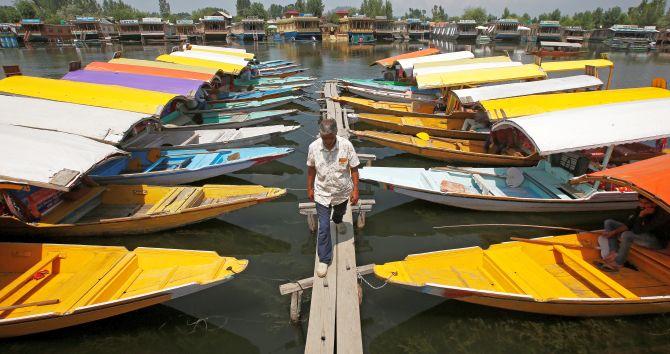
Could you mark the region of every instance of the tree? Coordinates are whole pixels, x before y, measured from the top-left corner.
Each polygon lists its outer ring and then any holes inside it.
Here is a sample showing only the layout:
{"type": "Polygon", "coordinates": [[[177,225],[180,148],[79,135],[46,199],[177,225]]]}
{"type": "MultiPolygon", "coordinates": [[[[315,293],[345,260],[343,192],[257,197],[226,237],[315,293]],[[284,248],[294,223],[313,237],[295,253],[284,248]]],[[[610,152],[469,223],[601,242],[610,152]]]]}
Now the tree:
{"type": "Polygon", "coordinates": [[[425,19],[425,10],[422,11],[421,9],[415,9],[410,7],[404,17],[407,18],[425,19]]]}
{"type": "Polygon", "coordinates": [[[162,18],[168,18],[171,12],[170,7],[170,6],[167,0],[158,0],[159,4],[159,11],[162,18]]]}
{"type": "Polygon", "coordinates": [[[622,10],[618,5],[609,9],[603,13],[603,24],[602,22],[603,27],[608,28],[616,24],[624,24],[628,23],[628,18],[626,14],[622,10]]]}
{"type": "Polygon", "coordinates": [[[225,11],[221,8],[211,7],[206,7],[204,8],[196,9],[191,12],[191,18],[195,21],[197,21],[205,16],[211,15],[213,13],[220,11],[225,11]]]}
{"type": "Polygon", "coordinates": [[[435,22],[443,22],[447,21],[448,16],[442,6],[434,5],[431,11],[432,17],[432,21],[435,22]]]}
{"type": "Polygon", "coordinates": [[[527,13],[525,13],[519,18],[520,22],[521,22],[528,25],[529,24],[531,23],[531,18],[529,14],[527,13]]]}
{"type": "Polygon", "coordinates": [[[3,23],[16,23],[20,21],[21,19],[21,15],[17,9],[15,7],[11,6],[0,6],[0,22],[3,23]]]}
{"type": "Polygon", "coordinates": [[[283,6],[276,4],[272,3],[268,9],[268,14],[270,18],[274,18],[281,17],[284,12],[284,10],[283,6]]]}
{"type": "Polygon", "coordinates": [[[106,17],[111,17],[118,20],[127,19],[135,19],[139,18],[146,17],[146,13],[143,12],[135,8],[130,5],[125,3],[121,0],[103,0],[101,8],[102,14],[106,17]]]}
{"type": "Polygon", "coordinates": [[[387,19],[393,19],[393,9],[392,4],[390,0],[386,0],[384,5],[385,15],[387,19]]]}
{"type": "Polygon", "coordinates": [[[296,0],[295,5],[295,10],[299,11],[300,13],[304,13],[306,12],[306,8],[305,1],[303,0],[296,0]]]}
{"type": "Polygon", "coordinates": [[[305,7],[306,7],[306,12],[312,14],[317,17],[321,17],[323,15],[324,7],[322,0],[307,0],[305,7]]]}
{"type": "MultiPolygon", "coordinates": [[[[594,28],[598,28],[602,27],[603,23],[603,16],[604,10],[600,7],[599,7],[594,10],[592,14],[593,20],[593,24],[594,28]]],[[[583,26],[584,29],[588,28],[583,26]]]]}
{"type": "Polygon", "coordinates": [[[33,3],[27,0],[19,0],[15,2],[14,6],[21,17],[26,19],[33,18],[38,18],[38,13],[37,9],[33,3]]]}
{"type": "Polygon", "coordinates": [[[636,7],[630,7],[628,10],[628,16],[631,22],[641,26],[652,25],[656,25],[664,15],[666,4],[666,0],[652,0],[649,2],[646,0],[642,0],[640,4],[636,7]]]}
{"type": "Polygon", "coordinates": [[[502,19],[510,18],[511,16],[511,14],[508,8],[506,7],[505,7],[501,16],[502,19]]]}
{"type": "Polygon", "coordinates": [[[473,20],[475,20],[478,24],[482,24],[486,22],[487,22],[487,15],[486,10],[482,7],[469,7],[464,10],[464,12],[462,16],[461,15],[462,19],[473,20]]]}
{"type": "Polygon", "coordinates": [[[255,17],[259,18],[266,19],[268,18],[268,14],[266,10],[265,9],[263,4],[259,2],[255,2],[251,4],[249,8],[245,10],[246,14],[245,13],[246,16],[255,17]]]}
{"type": "Polygon", "coordinates": [[[246,11],[246,10],[250,8],[251,4],[251,0],[237,0],[236,3],[236,12],[238,17],[242,17],[242,18],[247,16],[246,11]]]}

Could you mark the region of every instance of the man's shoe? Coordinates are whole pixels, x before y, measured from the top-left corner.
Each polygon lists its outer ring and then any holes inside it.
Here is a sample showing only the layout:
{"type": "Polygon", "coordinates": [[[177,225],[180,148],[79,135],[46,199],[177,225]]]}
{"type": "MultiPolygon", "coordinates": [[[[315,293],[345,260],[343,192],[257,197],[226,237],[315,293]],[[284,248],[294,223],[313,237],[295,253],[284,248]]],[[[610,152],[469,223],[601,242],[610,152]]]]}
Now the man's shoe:
{"type": "Polygon", "coordinates": [[[336,225],[337,232],[340,234],[345,234],[347,229],[345,224],[342,222],[336,225]]]}
{"type": "Polygon", "coordinates": [[[328,266],[326,263],[320,262],[317,266],[316,272],[318,277],[323,278],[327,275],[328,266]]]}

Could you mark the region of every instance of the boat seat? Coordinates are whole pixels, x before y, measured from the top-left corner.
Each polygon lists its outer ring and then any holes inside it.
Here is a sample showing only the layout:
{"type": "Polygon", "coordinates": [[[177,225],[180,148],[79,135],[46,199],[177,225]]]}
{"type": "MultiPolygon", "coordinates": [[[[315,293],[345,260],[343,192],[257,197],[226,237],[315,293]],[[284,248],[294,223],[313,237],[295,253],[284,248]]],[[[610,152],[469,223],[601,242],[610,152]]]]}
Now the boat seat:
{"type": "MultiPolygon", "coordinates": [[[[36,272],[46,268],[59,258],[65,258],[63,254],[54,252],[46,255],[43,259],[17,277],[10,283],[4,286],[0,291],[0,302],[4,302],[7,298],[20,292],[22,295],[32,290],[37,285],[41,284],[41,282],[33,281],[33,277],[36,272]]],[[[53,273],[50,273],[45,276],[49,276],[53,273]]]]}
{"type": "Polygon", "coordinates": [[[481,191],[482,195],[505,196],[505,194],[494,184],[496,183],[490,184],[486,183],[486,181],[480,174],[474,173],[472,175],[472,179],[476,187],[481,191]]]}
{"type": "Polygon", "coordinates": [[[554,245],[553,249],[560,254],[563,260],[562,264],[574,271],[574,273],[594,287],[600,292],[610,297],[621,297],[627,299],[639,299],[639,297],[597,269],[592,265],[585,261],[580,257],[576,256],[563,246],[559,245],[554,245]],[[565,261],[569,259],[569,263],[565,261]]]}
{"type": "Polygon", "coordinates": [[[200,168],[209,166],[218,158],[219,154],[215,154],[211,153],[212,154],[197,154],[191,158],[186,160],[186,164],[182,163],[182,168],[185,168],[191,166],[192,169],[200,168]]]}
{"type": "Polygon", "coordinates": [[[576,294],[547,271],[539,264],[525,253],[520,246],[515,247],[502,247],[494,249],[489,249],[484,252],[484,261],[493,268],[496,274],[502,277],[508,284],[516,289],[520,293],[529,295],[540,301],[559,298],[575,298],[576,294]]]}
{"type": "Polygon", "coordinates": [[[566,200],[577,199],[572,195],[557,187],[565,184],[541,170],[536,170],[530,169],[524,172],[524,177],[533,184],[553,198],[562,199],[566,200]]]}
{"type": "Polygon", "coordinates": [[[670,284],[670,256],[655,250],[639,246],[634,244],[629,255],[629,261],[640,269],[646,272],[655,278],[667,284],[670,284]]]}
{"type": "Polygon", "coordinates": [[[204,193],[202,189],[197,187],[175,187],[168,192],[165,196],[150,208],[146,213],[148,215],[153,215],[167,213],[175,213],[192,206],[196,203],[201,201],[204,196],[204,193]]]}
{"type": "Polygon", "coordinates": [[[88,189],[85,194],[84,194],[75,200],[63,200],[60,205],[56,207],[48,213],[42,216],[40,223],[57,224],[67,221],[67,223],[74,223],[95,207],[101,203],[100,198],[97,198],[107,189],[104,187],[93,187],[88,189]],[[97,202],[93,201],[97,199],[97,202]]]}

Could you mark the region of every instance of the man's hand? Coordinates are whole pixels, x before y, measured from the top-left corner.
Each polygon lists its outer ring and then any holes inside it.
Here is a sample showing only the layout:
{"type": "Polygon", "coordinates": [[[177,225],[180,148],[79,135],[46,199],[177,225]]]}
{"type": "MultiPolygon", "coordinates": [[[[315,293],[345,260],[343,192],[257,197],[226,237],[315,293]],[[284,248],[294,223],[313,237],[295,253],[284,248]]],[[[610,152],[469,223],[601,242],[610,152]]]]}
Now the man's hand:
{"type": "Polygon", "coordinates": [[[354,188],[351,194],[350,198],[350,202],[352,206],[357,204],[359,200],[359,193],[358,188],[354,188]]]}
{"type": "Polygon", "coordinates": [[[314,190],[312,188],[308,188],[307,191],[308,198],[310,201],[314,201],[314,190]]]}
{"type": "Polygon", "coordinates": [[[650,208],[645,208],[640,211],[639,216],[640,217],[642,217],[653,214],[655,210],[656,209],[652,207],[650,208]]]}

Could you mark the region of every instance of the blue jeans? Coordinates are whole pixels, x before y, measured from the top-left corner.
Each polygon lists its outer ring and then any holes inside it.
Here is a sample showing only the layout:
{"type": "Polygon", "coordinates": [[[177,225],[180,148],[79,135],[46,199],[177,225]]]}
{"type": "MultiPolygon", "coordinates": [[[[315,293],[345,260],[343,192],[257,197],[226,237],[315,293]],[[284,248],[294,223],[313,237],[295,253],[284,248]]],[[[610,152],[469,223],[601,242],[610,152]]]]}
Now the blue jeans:
{"type": "MultiPolygon", "coordinates": [[[[617,251],[617,256],[615,260],[618,265],[624,265],[633,243],[651,249],[661,249],[662,245],[658,239],[652,235],[646,233],[636,234],[631,231],[625,231],[620,236],[620,245],[618,242],[617,237],[607,238],[599,236],[598,241],[601,251],[601,255],[604,259],[611,251],[617,251]]],[[[610,219],[605,220],[604,227],[605,231],[611,231],[623,225],[623,223],[610,219]]]]}
{"type": "Polygon", "coordinates": [[[334,206],[326,206],[316,203],[317,216],[318,220],[317,251],[320,262],[330,264],[332,260],[332,247],[330,226],[331,214],[331,208],[332,210],[332,221],[337,224],[341,223],[346,210],[348,201],[342,203],[334,206]]]}

